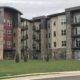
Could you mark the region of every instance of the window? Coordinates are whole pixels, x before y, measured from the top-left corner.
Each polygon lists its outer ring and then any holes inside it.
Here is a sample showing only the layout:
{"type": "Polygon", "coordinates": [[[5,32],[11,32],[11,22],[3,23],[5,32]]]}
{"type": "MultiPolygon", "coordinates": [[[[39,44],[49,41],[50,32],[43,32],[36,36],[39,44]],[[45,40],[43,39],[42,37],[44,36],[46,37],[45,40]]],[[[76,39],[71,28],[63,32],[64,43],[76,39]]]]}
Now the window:
{"type": "Polygon", "coordinates": [[[23,25],[24,23],[24,28],[26,25],[26,21],[24,21],[23,25]]]}
{"type": "Polygon", "coordinates": [[[56,37],[56,31],[54,31],[54,37],[56,37]]]}
{"type": "Polygon", "coordinates": [[[15,43],[13,43],[13,47],[15,47],[15,43]]]}
{"type": "Polygon", "coordinates": [[[79,23],[80,21],[80,14],[76,14],[74,17],[74,23],[79,23]]]}
{"type": "Polygon", "coordinates": [[[66,23],[66,18],[62,18],[64,19],[61,19],[61,25],[67,24],[66,23]]]}
{"type": "Polygon", "coordinates": [[[76,47],[80,47],[80,38],[77,38],[76,41],[76,47]]]}
{"type": "Polygon", "coordinates": [[[53,25],[56,26],[56,22],[54,22],[53,25]]]}
{"type": "Polygon", "coordinates": [[[80,35],[80,26],[76,26],[78,27],[75,27],[73,31],[74,31],[74,35],[80,35]]]}
{"type": "Polygon", "coordinates": [[[48,21],[47,26],[49,29],[50,27],[50,21],[48,21]]]}
{"type": "Polygon", "coordinates": [[[4,25],[6,23],[6,19],[4,19],[4,25]]]}
{"type": "Polygon", "coordinates": [[[39,29],[41,29],[41,24],[39,24],[39,29]]]}
{"type": "Polygon", "coordinates": [[[49,39],[51,37],[51,33],[49,33],[49,39]]]}
{"type": "Polygon", "coordinates": [[[61,36],[66,35],[66,30],[61,30],[61,35],[63,35],[61,36]]]}
{"type": "Polygon", "coordinates": [[[8,26],[12,26],[12,20],[8,19],[6,21],[8,26]]]}
{"type": "Polygon", "coordinates": [[[66,41],[62,41],[62,46],[66,46],[66,41]]]}
{"type": "Polygon", "coordinates": [[[26,38],[28,39],[28,34],[26,34],[26,38]]]}
{"type": "Polygon", "coordinates": [[[11,48],[12,44],[12,42],[11,41],[7,41],[6,43],[6,47],[9,48],[11,48]]]}
{"type": "Polygon", "coordinates": [[[49,42],[49,48],[51,48],[51,44],[49,42]]]}
{"type": "Polygon", "coordinates": [[[6,36],[11,36],[12,35],[12,31],[10,30],[6,30],[5,33],[6,36]]]}
{"type": "Polygon", "coordinates": [[[56,42],[54,42],[54,47],[56,47],[56,42]]]}

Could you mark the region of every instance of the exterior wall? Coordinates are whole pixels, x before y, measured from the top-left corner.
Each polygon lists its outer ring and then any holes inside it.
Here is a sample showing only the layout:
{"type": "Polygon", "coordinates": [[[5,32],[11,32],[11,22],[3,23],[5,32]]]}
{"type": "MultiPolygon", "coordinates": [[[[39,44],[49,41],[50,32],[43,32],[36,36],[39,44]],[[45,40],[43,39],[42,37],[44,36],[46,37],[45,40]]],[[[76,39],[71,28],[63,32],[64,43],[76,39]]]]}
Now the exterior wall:
{"type": "Polygon", "coordinates": [[[12,8],[6,7],[0,7],[0,38],[1,36],[0,41],[0,60],[5,59],[14,59],[15,55],[15,51],[20,53],[20,45],[21,41],[20,43],[20,36],[19,38],[21,31],[20,33],[20,29],[17,28],[20,26],[20,14],[22,13],[20,13],[16,10],[12,8]],[[14,37],[14,29],[16,33],[16,37],[14,37]],[[14,42],[16,42],[16,47],[13,46],[14,42]]]}
{"type": "Polygon", "coordinates": [[[24,55],[27,55],[29,60],[30,58],[31,60],[32,50],[32,24],[29,20],[23,19],[21,19],[21,56],[23,59],[24,55]]]}
{"type": "Polygon", "coordinates": [[[27,32],[28,37],[27,41],[28,51],[27,49],[28,53],[28,59],[31,59],[32,51],[32,23],[31,22],[27,22],[28,29],[27,32]]]}
{"type": "Polygon", "coordinates": [[[44,16],[41,20],[41,58],[44,60],[48,55],[48,48],[47,47],[48,39],[46,35],[47,35],[47,22],[45,17],[44,16]]]}
{"type": "Polygon", "coordinates": [[[67,50],[66,48],[67,53],[66,56],[67,54],[67,59],[80,59],[80,30],[79,32],[80,24],[80,7],[78,6],[79,7],[75,7],[66,9],[66,13],[67,23],[67,50]]]}
{"type": "Polygon", "coordinates": [[[49,19],[50,24],[50,28],[48,28],[48,33],[51,33],[51,38],[48,38],[48,43],[51,43],[51,47],[50,51],[51,49],[51,54],[52,58],[56,58],[54,57],[59,58],[60,58],[60,53],[62,56],[62,53],[65,58],[66,50],[66,46],[62,46],[62,41],[66,41],[66,35],[61,36],[63,35],[61,35],[61,30],[66,30],[66,24],[63,24],[62,26],[61,21],[65,20],[66,22],[66,16],[64,15],[58,15],[60,16],[51,17],[53,18],[49,19]],[[54,36],[54,30],[56,32],[56,36],[54,36]],[[54,47],[54,42],[56,42],[56,47],[54,47]],[[55,21],[55,26],[54,24],[55,21]],[[56,56],[55,57],[55,55],[56,55],[56,56]]]}
{"type": "Polygon", "coordinates": [[[71,16],[70,12],[66,12],[66,17],[67,15],[66,19],[67,17],[66,21],[67,19],[67,26],[66,24],[67,30],[66,28],[67,34],[67,42],[66,55],[67,60],[68,59],[72,59],[72,44],[71,31],[72,33],[71,28],[71,16]]]}
{"type": "Polygon", "coordinates": [[[33,36],[32,34],[33,38],[33,53],[32,51],[33,55],[32,53],[34,59],[40,59],[41,57],[41,36],[40,35],[41,33],[40,26],[41,28],[40,24],[41,26],[41,21],[40,20],[38,21],[34,21],[33,19],[33,36]]]}
{"type": "Polygon", "coordinates": [[[16,38],[16,53],[19,54],[20,60],[21,58],[21,30],[22,29],[18,28],[16,30],[17,35],[16,38]]]}
{"type": "Polygon", "coordinates": [[[4,9],[0,8],[0,60],[3,60],[3,51],[4,39],[3,40],[4,34],[4,27],[3,23],[4,19],[3,21],[4,13],[4,9]]]}
{"type": "Polygon", "coordinates": [[[4,42],[3,37],[4,32],[3,25],[0,25],[0,60],[3,60],[3,46],[4,42]]]}
{"type": "MultiPolygon", "coordinates": [[[[19,53],[19,57],[21,58],[21,49],[23,49],[22,55],[27,54],[29,59],[36,57],[36,59],[43,59],[43,60],[48,56],[50,55],[53,58],[58,59],[62,58],[71,59],[74,57],[76,59],[80,58],[80,43],[77,44],[79,44],[78,48],[76,45],[75,47],[75,42],[78,37],[80,39],[80,35],[80,34],[72,35],[74,34],[73,27],[80,27],[80,21],[79,23],[75,23],[72,21],[74,21],[73,19],[75,15],[80,14],[80,7],[66,9],[65,13],[57,14],[53,14],[52,16],[47,16],[47,17],[43,16],[42,17],[34,18],[31,20],[23,19],[23,22],[21,22],[20,15],[21,14],[14,9],[6,8],[2,7],[1,9],[0,7],[0,59],[1,61],[4,57],[4,53],[6,53],[6,50],[11,52],[9,52],[12,56],[12,51],[13,51],[15,55],[15,53],[19,53]],[[15,23],[12,26],[12,28],[9,28],[9,25],[5,25],[5,20],[9,20],[11,22],[12,20],[12,24],[15,23]],[[8,40],[11,41],[12,45],[13,46],[9,49],[10,48],[5,48],[5,44],[6,44],[8,40]],[[6,30],[8,30],[12,31],[12,35],[9,37],[4,34],[6,34],[6,30]],[[62,30],[66,30],[66,35],[63,35],[62,37],[61,32],[62,30]],[[62,41],[66,41],[67,45],[66,46],[62,46],[62,41]],[[56,42],[56,47],[54,47],[54,42],[56,42]],[[54,31],[56,32],[56,36],[54,36],[54,31]],[[65,21],[65,24],[62,23],[62,21],[65,21]],[[24,26],[20,24],[24,23],[24,26]],[[33,36],[35,36],[35,40],[34,38],[33,36]],[[14,42],[15,44],[13,47],[14,42]],[[48,18],[49,17],[49,19],[46,19],[48,18]],[[35,26],[35,30],[34,28],[35,26]],[[15,36],[14,34],[15,32],[15,36]],[[35,43],[35,47],[34,45],[35,43]]],[[[80,42],[80,40],[79,40],[78,42],[80,42]]],[[[7,54],[6,58],[8,56],[7,54]]]]}
{"type": "Polygon", "coordinates": [[[58,49],[53,49],[52,52],[52,57],[51,55],[52,59],[65,59],[66,57],[66,48],[56,48],[58,49]]]}

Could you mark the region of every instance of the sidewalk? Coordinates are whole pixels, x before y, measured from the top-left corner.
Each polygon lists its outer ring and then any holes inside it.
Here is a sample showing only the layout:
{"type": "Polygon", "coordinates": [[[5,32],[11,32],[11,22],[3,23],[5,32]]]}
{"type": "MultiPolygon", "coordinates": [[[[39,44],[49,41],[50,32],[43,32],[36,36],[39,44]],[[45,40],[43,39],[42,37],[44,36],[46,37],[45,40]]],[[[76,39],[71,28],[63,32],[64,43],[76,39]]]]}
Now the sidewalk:
{"type": "MultiPolygon", "coordinates": [[[[6,79],[2,79],[3,80],[31,80],[35,79],[33,80],[37,79],[46,78],[50,78],[61,77],[74,76],[80,76],[80,71],[68,71],[64,72],[51,72],[43,73],[39,73],[25,74],[14,76],[11,77],[13,78],[6,79]]],[[[12,76],[7,76],[10,77],[12,76]]],[[[1,79],[0,79],[0,80],[1,80],[1,79]]]]}

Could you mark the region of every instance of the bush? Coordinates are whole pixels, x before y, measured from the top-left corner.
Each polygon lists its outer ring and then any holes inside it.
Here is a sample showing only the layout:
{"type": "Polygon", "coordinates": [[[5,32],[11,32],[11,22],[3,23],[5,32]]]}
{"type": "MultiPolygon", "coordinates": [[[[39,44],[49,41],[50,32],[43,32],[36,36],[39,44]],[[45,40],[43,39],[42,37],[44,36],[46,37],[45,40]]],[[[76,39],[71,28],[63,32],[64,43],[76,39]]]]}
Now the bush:
{"type": "Polygon", "coordinates": [[[20,59],[19,61],[19,54],[16,54],[15,61],[17,63],[19,63],[20,59]]]}
{"type": "Polygon", "coordinates": [[[24,62],[27,62],[28,57],[26,56],[28,55],[24,55],[24,62]]]}
{"type": "Polygon", "coordinates": [[[49,60],[49,56],[47,56],[46,59],[47,63],[49,60]]]}

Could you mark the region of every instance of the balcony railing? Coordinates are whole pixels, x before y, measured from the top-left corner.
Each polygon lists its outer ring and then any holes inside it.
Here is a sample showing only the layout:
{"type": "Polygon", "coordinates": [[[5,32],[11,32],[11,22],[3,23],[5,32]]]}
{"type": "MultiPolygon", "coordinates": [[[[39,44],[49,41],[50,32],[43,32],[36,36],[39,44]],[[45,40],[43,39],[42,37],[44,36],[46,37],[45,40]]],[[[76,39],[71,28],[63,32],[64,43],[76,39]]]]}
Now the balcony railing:
{"type": "Polygon", "coordinates": [[[40,32],[40,28],[37,28],[33,27],[33,30],[36,32],[40,32]]]}
{"type": "Polygon", "coordinates": [[[28,30],[28,27],[23,27],[21,30],[21,31],[28,30]]]}
{"type": "Polygon", "coordinates": [[[72,27],[80,26],[80,21],[79,23],[75,22],[77,23],[72,22],[71,26],[72,24],[72,27]]]}
{"type": "Polygon", "coordinates": [[[75,50],[80,50],[80,47],[74,47],[73,45],[72,49],[75,50]]]}
{"type": "Polygon", "coordinates": [[[38,42],[40,41],[40,38],[35,36],[36,35],[33,35],[33,39],[38,42]]]}
{"type": "Polygon", "coordinates": [[[22,41],[29,39],[28,38],[27,34],[26,36],[23,36],[21,40],[22,41]]]}
{"type": "Polygon", "coordinates": [[[78,34],[72,34],[72,38],[80,38],[80,35],[78,34]]]}
{"type": "Polygon", "coordinates": [[[22,46],[21,50],[27,50],[28,47],[26,46],[22,46]]]}
{"type": "Polygon", "coordinates": [[[40,42],[40,39],[36,38],[35,41],[40,42]]]}

